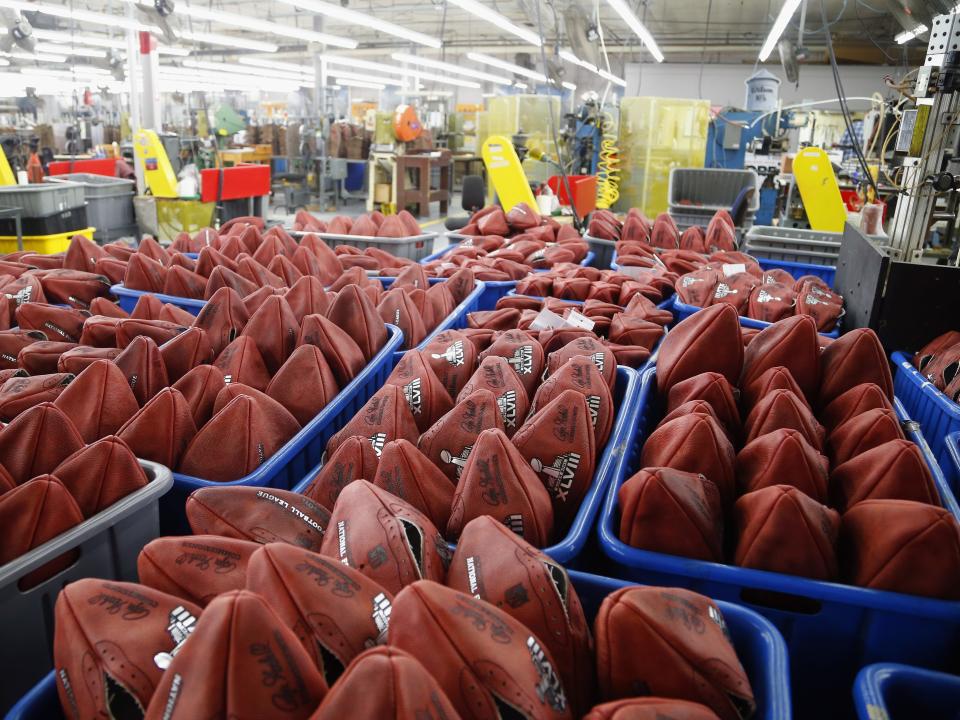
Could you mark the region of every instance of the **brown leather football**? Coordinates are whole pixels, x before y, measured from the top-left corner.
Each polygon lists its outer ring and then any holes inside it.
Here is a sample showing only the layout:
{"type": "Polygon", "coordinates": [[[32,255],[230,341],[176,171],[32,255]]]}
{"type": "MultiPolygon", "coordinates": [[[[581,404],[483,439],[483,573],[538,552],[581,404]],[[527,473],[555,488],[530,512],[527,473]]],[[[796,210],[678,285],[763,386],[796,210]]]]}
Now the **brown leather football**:
{"type": "Polygon", "coordinates": [[[286,544],[273,543],[262,547],[251,557],[246,574],[246,588],[260,595],[295,634],[328,685],[332,686],[352,660],[366,649],[384,643],[391,609],[392,595],[377,583],[360,572],[331,558],[286,544]]]}
{"type": "Polygon", "coordinates": [[[332,688],[310,720],[339,720],[345,717],[380,718],[384,720],[412,720],[420,718],[457,718],[456,711],[437,682],[415,657],[395,647],[372,647],[357,656],[337,683],[332,688]]]}
{"type": "Polygon", "coordinates": [[[724,509],[731,504],[735,495],[734,480],[735,451],[719,423],[704,415],[686,415],[659,426],[647,439],[641,452],[640,467],[665,467],[703,475],[717,486],[724,509]]]}
{"type": "Polygon", "coordinates": [[[422,581],[405,588],[395,599],[388,635],[389,645],[408,652],[416,657],[439,683],[460,715],[465,718],[499,718],[512,714],[532,720],[560,719],[573,717],[555,662],[545,645],[522,624],[505,612],[482,600],[432,582],[422,581]]]}
{"type": "Polygon", "coordinates": [[[419,434],[415,420],[401,388],[391,385],[386,385],[375,393],[343,428],[330,438],[326,446],[326,451],[329,457],[347,438],[357,435],[368,438],[378,458],[385,443],[402,438],[416,444],[419,434]]]}
{"type": "Polygon", "coordinates": [[[203,611],[189,642],[173,658],[159,682],[145,717],[151,720],[174,720],[207,717],[254,717],[266,720],[307,720],[327,691],[327,684],[294,634],[262,597],[245,590],[227,592],[214,599],[203,611]]]}
{"type": "Polygon", "coordinates": [[[417,444],[421,452],[428,458],[454,483],[459,480],[472,448],[481,432],[491,428],[503,429],[503,423],[495,395],[488,390],[480,389],[456,404],[452,409],[421,435],[417,444]]]}
{"type": "Polygon", "coordinates": [[[593,650],[591,633],[578,596],[564,568],[492,517],[481,516],[468,523],[464,529],[453,557],[447,579],[447,586],[496,606],[524,625],[537,637],[542,639],[553,657],[573,713],[579,717],[589,706],[595,693],[593,650]]]}
{"type": "Polygon", "coordinates": [[[327,313],[327,317],[351,336],[357,343],[367,361],[371,360],[387,341],[387,332],[384,322],[378,314],[374,303],[356,286],[348,285],[338,292],[327,313]]]}
{"type": "Polygon", "coordinates": [[[245,325],[240,336],[253,338],[268,371],[271,375],[276,373],[292,353],[297,344],[300,328],[295,315],[283,297],[274,295],[267,298],[251,316],[245,325]]]}
{"type": "Polygon", "coordinates": [[[439,333],[422,349],[423,357],[431,366],[443,385],[447,390],[451,398],[456,398],[476,368],[477,358],[477,349],[464,333],[456,330],[439,333]]]}
{"type": "Polygon", "coordinates": [[[249,316],[240,296],[232,288],[222,288],[212,295],[208,300],[197,316],[193,326],[202,329],[207,333],[215,353],[219,354],[228,345],[239,336],[248,320],[249,316]]]}
{"type": "Polygon", "coordinates": [[[454,404],[448,392],[437,376],[432,367],[426,360],[422,352],[414,350],[405,353],[387,379],[386,385],[395,385],[401,388],[420,432],[424,432],[441,417],[452,409],[454,404]]]}
{"type": "Polygon", "coordinates": [[[797,488],[786,485],[772,485],[743,495],[735,502],[734,513],[738,539],[734,561],[739,566],[829,581],[837,579],[837,561],[835,549],[840,518],[837,512],[809,497],[797,488]]]}
{"type": "Polygon", "coordinates": [[[112,360],[122,351],[117,348],[103,348],[78,345],[60,355],[57,364],[57,372],[65,373],[78,374],[90,364],[97,360],[112,360]]]}
{"type": "Polygon", "coordinates": [[[745,349],[743,373],[740,383],[744,388],[754,383],[770,368],[783,367],[788,370],[808,401],[813,401],[817,396],[821,378],[820,355],[816,325],[809,316],[797,315],[783,320],[761,330],[745,349]]]}
{"type": "Polygon", "coordinates": [[[403,438],[385,444],[375,471],[372,475],[372,482],[377,486],[411,504],[429,518],[437,528],[447,529],[454,497],[454,487],[446,476],[412,443],[403,438]]]}
{"type": "Polygon", "coordinates": [[[84,441],[67,415],[51,403],[41,403],[21,413],[5,427],[0,430],[0,464],[16,484],[21,484],[34,477],[49,473],[67,457],[84,446],[84,441]],[[57,442],[43,442],[41,438],[57,438],[57,442]]]}
{"type": "Polygon", "coordinates": [[[44,402],[53,402],[75,378],[73,374],[57,373],[22,377],[18,376],[12,377],[0,384],[0,419],[9,421],[29,408],[44,402]]]}
{"type": "Polygon", "coordinates": [[[376,581],[391,593],[399,592],[403,587],[419,579],[444,580],[449,557],[445,542],[435,526],[427,517],[407,502],[364,480],[358,480],[347,485],[340,494],[330,518],[329,529],[320,549],[321,553],[361,572],[376,581]]]}
{"type": "Polygon", "coordinates": [[[561,369],[567,361],[574,357],[581,356],[586,356],[596,365],[611,390],[615,386],[617,359],[612,350],[595,337],[579,337],[572,340],[548,355],[546,365],[546,372],[547,378],[561,369]]]}
{"type": "MultiPolygon", "coordinates": [[[[243,589],[246,583],[248,561],[255,551],[263,546],[254,542],[215,535],[192,535],[188,536],[164,536],[151,541],[140,552],[137,559],[138,580],[145,585],[204,607],[218,595],[225,592],[243,589]]],[[[279,542],[275,547],[286,546],[279,542]]]]}
{"type": "Polygon", "coordinates": [[[266,388],[266,394],[275,400],[292,414],[303,427],[311,421],[335,398],[339,390],[336,380],[330,367],[321,351],[313,345],[302,345],[297,347],[272,378],[266,388]]]}
{"type": "Polygon", "coordinates": [[[584,720],[716,720],[718,715],[702,704],[676,699],[645,697],[634,697],[600,704],[595,706],[584,716],[584,720]]]}
{"type": "Polygon", "coordinates": [[[24,330],[37,330],[42,332],[52,341],[78,343],[81,335],[84,323],[90,315],[88,312],[69,308],[64,308],[54,305],[36,302],[27,302],[19,305],[15,312],[16,325],[24,330]]]}
{"type": "Polygon", "coordinates": [[[182,394],[190,407],[196,427],[201,428],[212,415],[215,398],[225,386],[224,377],[221,371],[213,365],[199,365],[184,375],[171,386],[182,394]]]}
{"type": "Polygon", "coordinates": [[[781,484],[795,487],[819,503],[828,503],[829,460],[811,445],[800,431],[790,428],[780,428],[760,436],[745,445],[736,457],[736,473],[737,485],[741,492],[749,492],[773,485],[781,484]]]}
{"type": "Polygon", "coordinates": [[[512,445],[509,439],[500,429],[488,429],[479,434],[467,460],[453,496],[449,522],[445,526],[448,538],[457,539],[466,525],[476,518],[489,516],[536,547],[544,547],[549,543],[553,526],[553,509],[550,496],[540,479],[517,448],[512,445]]]}
{"type": "Polygon", "coordinates": [[[168,386],[169,382],[165,363],[157,345],[149,336],[138,336],[132,340],[114,360],[114,364],[122,371],[138,403],[142,407],[160,390],[168,386]]]}
{"type": "Polygon", "coordinates": [[[461,391],[457,401],[465,398],[479,389],[487,389],[495,395],[503,423],[505,433],[511,438],[527,416],[530,403],[525,386],[506,358],[496,355],[492,355],[483,358],[475,372],[461,391]]]}
{"type": "Polygon", "coordinates": [[[891,401],[881,388],[874,383],[862,383],[847,390],[835,398],[820,412],[819,417],[827,429],[831,431],[856,416],[873,409],[886,409],[893,413],[894,409],[891,401]]]}
{"type": "Polygon", "coordinates": [[[490,356],[498,356],[506,359],[518,376],[526,389],[528,398],[532,398],[536,389],[539,385],[545,362],[544,352],[540,343],[527,333],[521,330],[510,330],[497,336],[488,349],[483,352],[480,357],[481,361],[490,356]]]}
{"type": "Polygon", "coordinates": [[[668,393],[671,387],[676,383],[704,372],[719,372],[732,384],[736,384],[739,380],[743,364],[744,352],[740,334],[739,318],[735,309],[724,303],[702,309],[678,323],[667,335],[660,345],[657,364],[657,384],[661,393],[668,393]]]}
{"type": "Polygon", "coordinates": [[[174,382],[198,365],[212,363],[215,356],[208,334],[203,330],[197,327],[192,327],[168,341],[159,348],[167,373],[170,382],[174,382]]]}
{"type": "Polygon", "coordinates": [[[767,394],[751,410],[744,424],[747,444],[761,436],[778,429],[789,428],[801,432],[809,444],[819,451],[823,448],[825,432],[823,428],[816,420],[806,402],[789,390],[778,389],[767,394]]]}
{"type": "Polygon", "coordinates": [[[130,448],[137,457],[157,462],[169,468],[177,468],[184,452],[196,434],[197,430],[189,404],[182,394],[174,388],[165,388],[159,392],[121,427],[117,434],[130,448]]]}
{"type": "Polygon", "coordinates": [[[84,517],[90,517],[146,485],[149,481],[132,450],[123,440],[115,436],[107,436],[75,452],[58,465],[53,472],[75,499],[84,517]]]}
{"type": "Polygon", "coordinates": [[[194,533],[219,535],[261,543],[284,542],[318,552],[330,518],[329,510],[308,498],[292,491],[250,486],[230,486],[226,487],[203,487],[188,495],[185,508],[188,522],[194,533]]]}
{"type": "Polygon", "coordinates": [[[595,437],[595,448],[605,448],[613,424],[616,411],[607,381],[593,360],[586,355],[572,357],[546,379],[538,389],[531,402],[530,412],[534,414],[567,389],[571,389],[582,394],[586,400],[595,437]]]}
{"type": "Polygon", "coordinates": [[[302,493],[325,507],[332,508],[343,488],[353,480],[370,478],[376,475],[378,464],[378,458],[369,439],[361,436],[351,436],[340,444],[330,457],[326,459],[319,471],[310,481],[302,493]]]}
{"type": "Polygon", "coordinates": [[[170,661],[193,631],[202,609],[182,598],[140,584],[97,579],[81,579],[67,585],[58,597],[55,608],[54,661],[57,689],[62,707],[74,717],[117,717],[129,714],[142,717],[170,661]]]}
{"type": "Polygon", "coordinates": [[[594,438],[589,406],[585,397],[576,390],[564,390],[527,420],[514,436],[512,442],[538,475],[550,494],[553,506],[555,532],[565,532],[579,510],[583,498],[593,481],[598,453],[594,438]]]}
{"type": "Polygon", "coordinates": [[[887,409],[876,408],[854,416],[833,430],[828,437],[827,444],[833,467],[839,466],[861,453],[891,440],[903,439],[904,435],[897,414],[887,409]]]}
{"type": "Polygon", "coordinates": [[[87,367],[58,395],[54,403],[71,421],[84,440],[89,443],[107,435],[115,434],[139,409],[138,402],[122,370],[110,361],[98,360],[87,367]]]}
{"type": "Polygon", "coordinates": [[[620,525],[619,536],[622,542],[639,549],[713,562],[722,562],[723,512],[719,492],[715,484],[703,475],[665,468],[648,467],[642,469],[621,485],[617,495],[620,508],[620,525]]]}
{"type": "MultiPolygon", "coordinates": [[[[0,566],[8,563],[81,523],[84,519],[82,512],[70,493],[56,476],[46,474],[37,476],[0,495],[0,521],[10,534],[0,548],[0,566]]],[[[20,590],[24,591],[49,578],[73,564],[78,554],[76,549],[61,555],[23,576],[18,582],[20,590]]]]}
{"type": "Polygon", "coordinates": [[[635,696],[638,688],[653,696],[680,698],[706,705],[723,720],[738,720],[751,716],[755,708],[754,696],[749,681],[730,640],[721,611],[709,598],[685,589],[634,586],[616,590],[605,598],[594,621],[598,685],[601,699],[612,700],[635,696]],[[648,652],[637,652],[638,647],[648,648],[648,652]]]}
{"type": "Polygon", "coordinates": [[[385,323],[390,323],[400,328],[403,332],[405,349],[410,349],[419,345],[426,336],[428,331],[425,326],[422,315],[416,307],[411,298],[402,288],[397,287],[391,289],[384,294],[376,309],[378,314],[385,323]]]}
{"type": "Polygon", "coordinates": [[[823,350],[821,358],[822,378],[819,395],[820,405],[825,405],[852,387],[864,383],[876,383],[889,399],[893,399],[893,384],[888,359],[876,334],[871,328],[857,328],[846,333],[831,343],[823,350]]]}
{"type": "Polygon", "coordinates": [[[748,411],[767,395],[773,391],[782,389],[792,391],[797,398],[803,400],[809,407],[809,403],[804,392],[797,383],[789,369],[782,366],[770,367],[761,374],[757,376],[741,387],[741,398],[744,409],[748,411]]]}
{"type": "Polygon", "coordinates": [[[960,600],[960,524],[946,509],[907,500],[883,499],[870,499],[858,503],[844,514],[841,521],[840,554],[844,576],[849,582],[865,587],[950,600],[960,600]]]}
{"type": "Polygon", "coordinates": [[[703,400],[710,404],[715,415],[731,436],[738,437],[741,430],[740,412],[737,403],[738,393],[724,376],[715,372],[706,372],[686,379],[672,386],[667,396],[667,413],[669,414],[685,403],[692,400],[703,400]]]}
{"type": "Polygon", "coordinates": [[[346,387],[365,367],[366,361],[360,348],[351,336],[324,316],[316,314],[306,316],[302,322],[297,344],[302,345],[308,344],[318,347],[325,358],[340,388],[346,387]]]}
{"type": "Polygon", "coordinates": [[[893,439],[867,450],[833,468],[830,478],[834,506],[842,511],[864,500],[873,499],[893,499],[910,500],[940,506],[940,499],[929,468],[918,446],[911,441],[904,439],[893,439]]]}

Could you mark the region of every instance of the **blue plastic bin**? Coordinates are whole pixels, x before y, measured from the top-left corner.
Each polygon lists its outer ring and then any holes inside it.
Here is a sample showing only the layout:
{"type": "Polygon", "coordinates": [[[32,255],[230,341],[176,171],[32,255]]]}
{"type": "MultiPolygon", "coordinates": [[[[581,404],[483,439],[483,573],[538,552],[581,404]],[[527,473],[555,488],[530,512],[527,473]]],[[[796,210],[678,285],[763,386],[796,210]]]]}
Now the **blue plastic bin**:
{"type": "Polygon", "coordinates": [[[152,294],[164,304],[168,303],[185,310],[195,316],[199,314],[200,310],[205,306],[207,300],[200,300],[130,289],[120,283],[110,287],[110,292],[117,297],[121,308],[128,313],[132,312],[141,296],[152,294]]]}
{"type": "MultiPolygon", "coordinates": [[[[788,720],[790,716],[790,689],[788,679],[788,657],[782,637],[775,627],[756,613],[723,601],[717,603],[723,615],[733,643],[750,681],[757,705],[754,720],[788,720]]],[[[52,670],[10,710],[5,720],[65,720],[57,693],[55,676],[52,670]]],[[[582,603],[586,617],[592,622],[604,598],[610,593],[630,583],[578,572],[572,570],[569,575],[582,603]]]]}
{"type": "MultiPolygon", "coordinates": [[[[585,554],[588,543],[592,546],[594,522],[605,494],[606,488],[611,479],[622,472],[627,448],[632,446],[637,424],[637,413],[639,408],[636,398],[640,383],[638,373],[630,368],[618,365],[613,397],[617,411],[607,444],[597,463],[594,478],[565,537],[543,551],[567,567],[591,567],[595,554],[585,554]]],[[[303,492],[322,467],[322,463],[318,463],[293,490],[303,492]]]]}
{"type": "MultiPolygon", "coordinates": [[[[485,281],[485,293],[481,296],[477,310],[490,310],[494,309],[497,301],[515,289],[517,281],[512,280],[508,281],[485,281]]],[[[469,238],[466,236],[448,233],[447,237],[456,241],[436,252],[421,259],[421,264],[440,259],[454,248],[458,246],[459,242],[469,238]]],[[[589,251],[579,265],[586,267],[594,260],[594,253],[589,251]]]]}
{"type": "Polygon", "coordinates": [[[955,459],[951,456],[947,437],[960,431],[960,405],[955,403],[928,380],[914,367],[911,354],[898,351],[892,353],[891,357],[895,366],[894,383],[895,395],[900,399],[911,418],[920,423],[924,434],[955,496],[960,494],[960,454],[955,459]]]}
{"type": "Polygon", "coordinates": [[[919,717],[925,720],[957,720],[960,716],[960,677],[895,663],[877,663],[863,668],[857,676],[854,688],[854,703],[860,720],[912,720],[919,717]]]}
{"type": "Polygon", "coordinates": [[[393,355],[402,342],[402,332],[395,326],[388,324],[388,340],[362,372],[349,383],[328,405],[277,452],[251,473],[242,478],[227,482],[212,481],[175,472],[173,488],[161,501],[161,528],[163,535],[190,534],[183,508],[187,497],[194,490],[205,487],[251,486],[290,489],[300,482],[307,471],[318,463],[329,438],[344,426],[383,384],[393,368],[393,355]]]}
{"type": "MultiPolygon", "coordinates": [[[[417,349],[421,349],[431,342],[436,335],[447,330],[467,328],[467,315],[479,309],[480,302],[485,290],[485,282],[476,280],[473,291],[431,332],[424,339],[421,343],[417,345],[417,349]]],[[[390,277],[379,277],[378,281],[388,290],[396,278],[390,277]]],[[[393,361],[395,366],[399,362],[405,351],[401,347],[394,355],[393,361]]],[[[447,278],[428,278],[431,285],[445,282],[447,278]]]]}
{"type": "MultiPolygon", "coordinates": [[[[750,681],[757,708],[752,720],[785,720],[791,717],[791,690],[789,682],[789,662],[787,649],[781,634],[770,622],[757,613],[736,604],[717,600],[717,604],[722,613],[738,656],[750,681]]],[[[635,583],[574,571],[570,571],[569,576],[575,587],[587,617],[592,622],[604,598],[612,592],[635,583]]]]}
{"type": "Polygon", "coordinates": [[[825,281],[832,289],[836,274],[836,266],[824,265],[818,265],[788,261],[772,260],[764,258],[756,258],[760,266],[764,270],[781,269],[789,273],[794,279],[798,279],[803,276],[808,275],[813,275],[825,281]]]}
{"type": "MultiPolygon", "coordinates": [[[[685,304],[679,300],[678,296],[674,295],[674,302],[673,311],[677,322],[681,321],[703,308],[697,306],[685,304]]],[[[768,327],[773,323],[748,318],[744,316],[740,316],[740,320],[741,326],[750,328],[763,329],[768,327]]],[[[838,320],[836,328],[830,332],[821,332],[820,334],[826,337],[832,338],[836,338],[840,336],[840,331],[841,321],[838,320]]]]}
{"type": "MultiPolygon", "coordinates": [[[[655,366],[642,373],[639,397],[639,430],[623,474],[610,482],[598,525],[599,541],[604,556],[603,573],[649,584],[686,587],[716,599],[744,604],[770,619],[784,635],[790,654],[796,714],[801,717],[846,718],[853,716],[850,691],[857,669],[870,662],[897,661],[942,670],[957,660],[960,643],[960,603],[887,592],[684,558],[636,549],[622,542],[618,535],[620,511],[617,496],[620,486],[638,470],[642,443],[663,416],[656,394],[655,366]]],[[[918,444],[930,467],[944,506],[957,517],[960,511],[916,423],[905,424],[906,435],[918,444]]],[[[899,401],[894,401],[898,413],[905,422],[910,420],[899,401]]]]}

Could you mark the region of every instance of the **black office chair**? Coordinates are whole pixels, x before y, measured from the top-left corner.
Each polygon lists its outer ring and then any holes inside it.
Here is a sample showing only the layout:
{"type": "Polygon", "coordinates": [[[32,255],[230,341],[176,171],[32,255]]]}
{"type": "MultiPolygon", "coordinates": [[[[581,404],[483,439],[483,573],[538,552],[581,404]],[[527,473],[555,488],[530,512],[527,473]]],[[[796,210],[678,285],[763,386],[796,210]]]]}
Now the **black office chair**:
{"type": "Polygon", "coordinates": [[[461,207],[468,213],[466,216],[448,217],[445,223],[446,229],[452,231],[460,230],[468,224],[472,214],[484,206],[486,194],[483,178],[479,175],[464,175],[462,185],[461,207]]]}

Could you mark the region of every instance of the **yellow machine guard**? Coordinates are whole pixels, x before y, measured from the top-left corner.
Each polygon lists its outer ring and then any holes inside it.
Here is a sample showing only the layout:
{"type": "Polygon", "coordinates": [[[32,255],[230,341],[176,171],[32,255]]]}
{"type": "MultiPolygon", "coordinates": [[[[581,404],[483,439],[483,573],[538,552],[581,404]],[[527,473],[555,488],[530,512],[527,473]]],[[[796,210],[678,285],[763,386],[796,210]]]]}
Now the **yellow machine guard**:
{"type": "Polygon", "coordinates": [[[484,141],[482,148],[482,157],[492,186],[498,196],[504,212],[508,212],[517,204],[524,202],[534,209],[538,208],[516,152],[509,138],[498,135],[491,135],[484,141]]]}
{"type": "Polygon", "coordinates": [[[134,138],[134,147],[137,160],[142,164],[144,171],[144,179],[153,196],[163,198],[177,198],[177,179],[165,150],[155,131],[151,130],[138,130],[134,138]]]}
{"type": "Polygon", "coordinates": [[[793,161],[793,170],[797,187],[801,196],[810,226],[814,230],[830,232],[842,232],[847,218],[846,211],[831,162],[824,150],[817,147],[807,147],[800,150],[793,161]]]}

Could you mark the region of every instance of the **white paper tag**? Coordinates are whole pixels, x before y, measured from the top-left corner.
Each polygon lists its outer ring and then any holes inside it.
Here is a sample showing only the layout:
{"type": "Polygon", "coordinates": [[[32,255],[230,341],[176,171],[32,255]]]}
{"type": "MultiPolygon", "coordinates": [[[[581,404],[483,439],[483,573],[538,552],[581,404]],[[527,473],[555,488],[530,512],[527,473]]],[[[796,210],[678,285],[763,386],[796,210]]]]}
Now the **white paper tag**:
{"type": "Polygon", "coordinates": [[[538,314],[531,324],[529,329],[534,331],[563,328],[568,326],[564,318],[549,310],[544,308],[538,314]]]}
{"type": "Polygon", "coordinates": [[[617,272],[633,279],[644,279],[654,273],[653,268],[637,266],[618,266],[617,272]]]}
{"type": "Polygon", "coordinates": [[[594,321],[580,313],[576,310],[572,308],[564,312],[564,319],[570,326],[589,331],[592,331],[595,324],[594,321]]]}
{"type": "Polygon", "coordinates": [[[729,277],[735,274],[740,273],[746,272],[745,264],[741,263],[739,264],[724,264],[722,267],[725,277],[729,277]]]}

